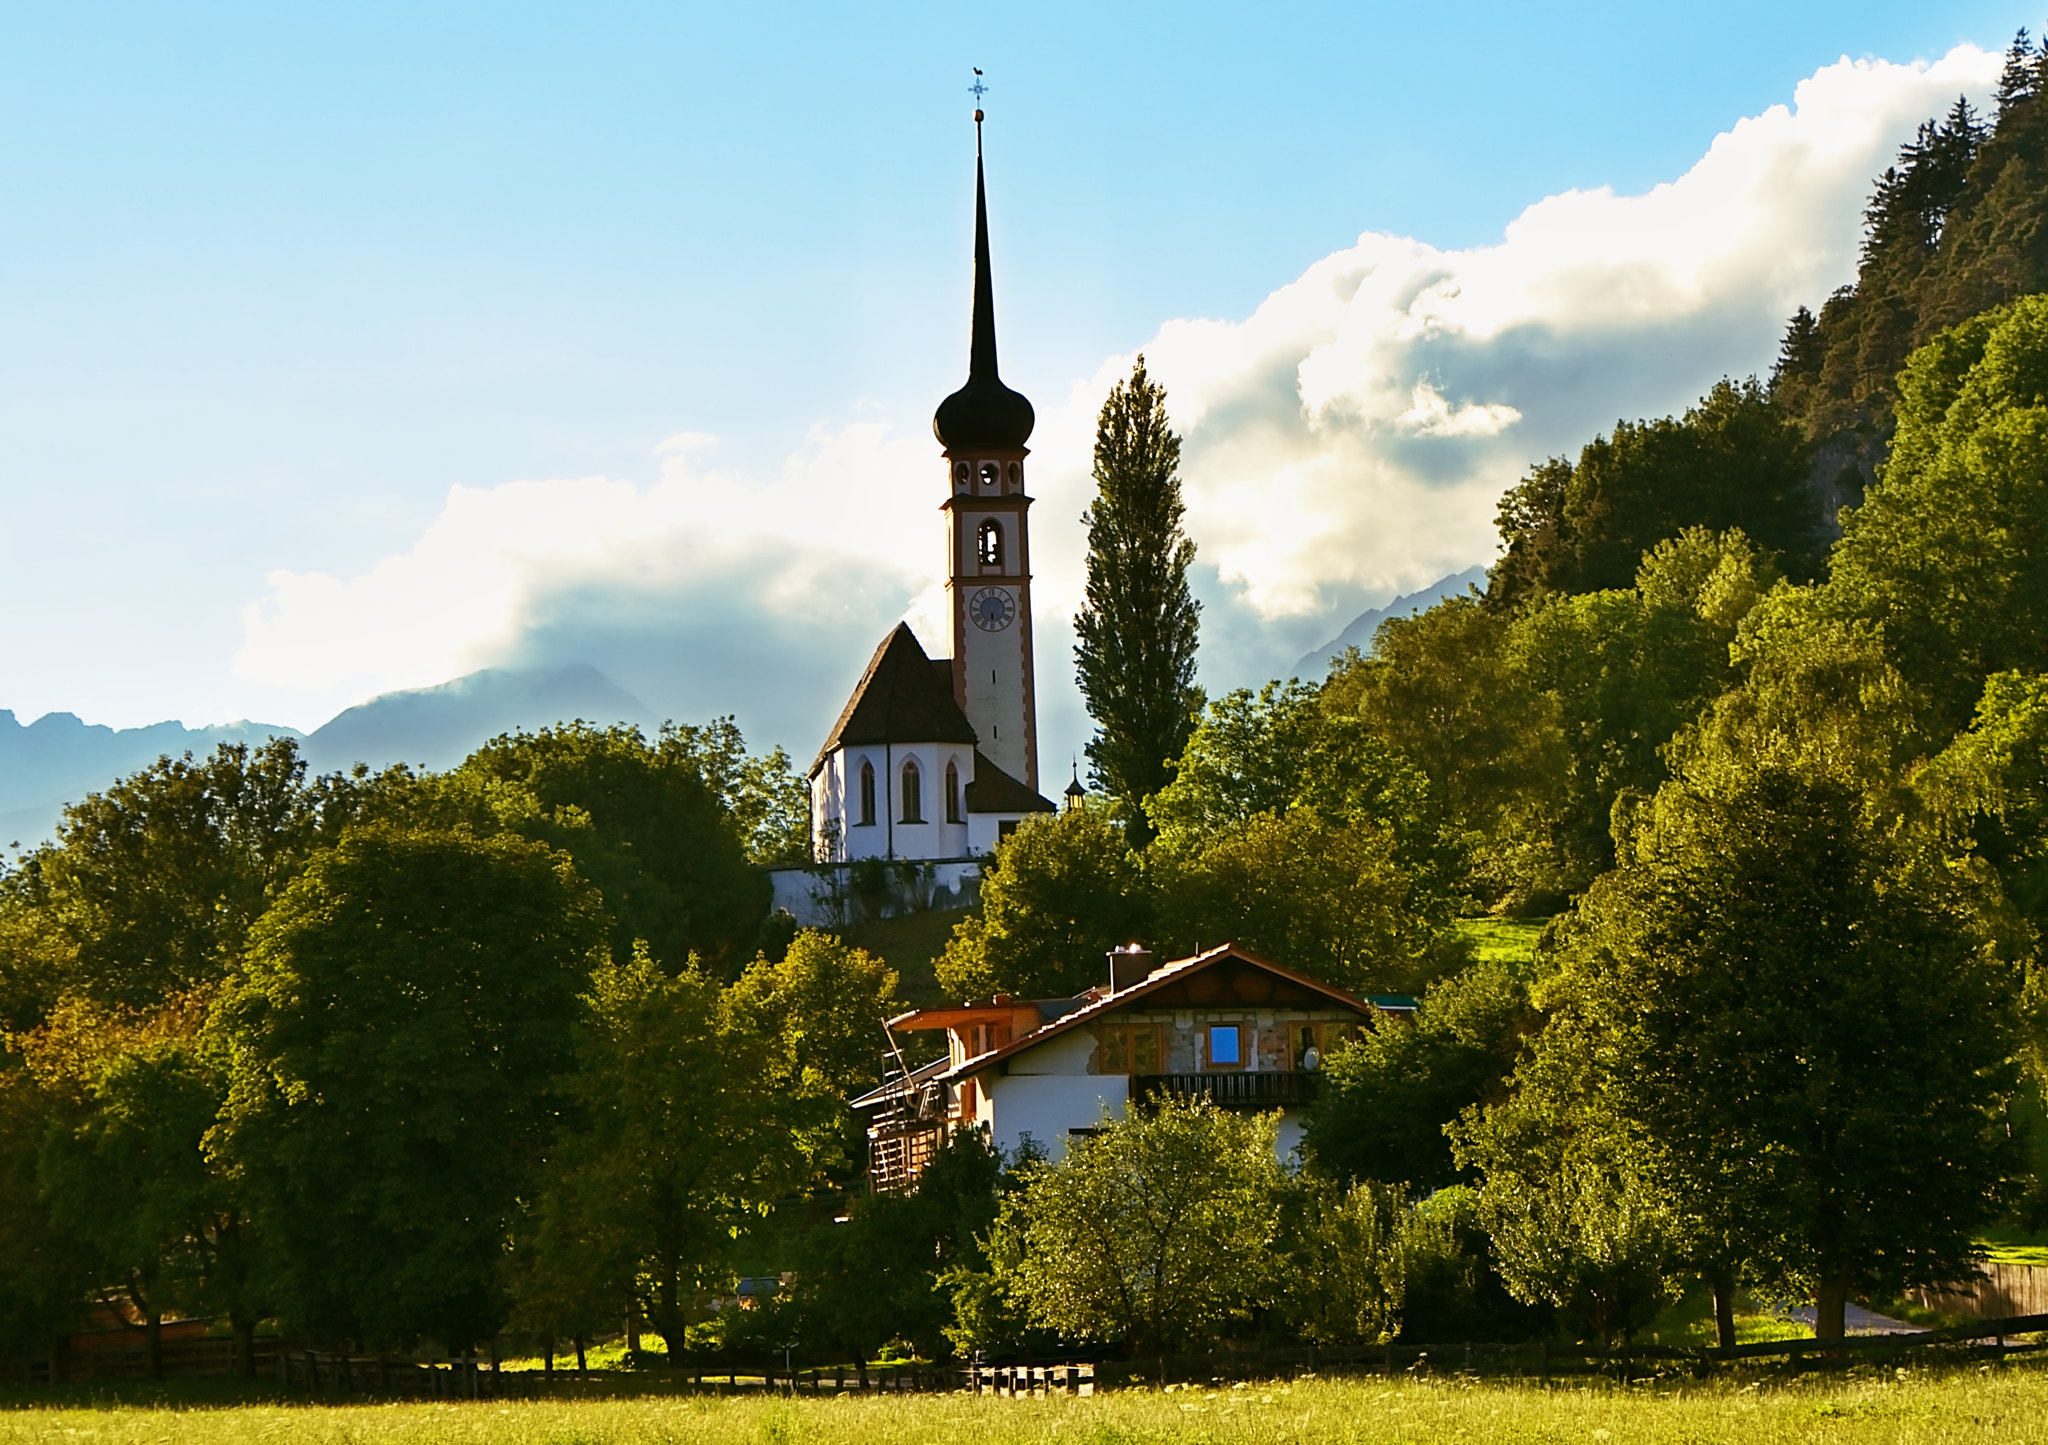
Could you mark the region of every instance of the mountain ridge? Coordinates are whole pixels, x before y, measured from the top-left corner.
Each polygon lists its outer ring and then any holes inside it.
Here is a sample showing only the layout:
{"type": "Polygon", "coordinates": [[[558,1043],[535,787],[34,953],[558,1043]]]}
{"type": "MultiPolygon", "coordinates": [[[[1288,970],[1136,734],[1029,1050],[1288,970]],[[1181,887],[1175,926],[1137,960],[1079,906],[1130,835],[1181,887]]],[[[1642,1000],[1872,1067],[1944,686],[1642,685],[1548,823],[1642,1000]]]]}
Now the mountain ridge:
{"type": "Polygon", "coordinates": [[[1363,654],[1371,651],[1374,633],[1381,622],[1396,616],[1408,616],[1424,610],[1446,597],[1463,592],[1467,586],[1485,586],[1488,568],[1482,564],[1447,576],[1414,593],[1398,596],[1384,606],[1361,613],[1324,647],[1304,655],[1295,666],[1294,675],[1308,681],[1320,681],[1327,673],[1328,667],[1345,649],[1356,646],[1363,654]]]}
{"type": "Polygon", "coordinates": [[[638,698],[586,663],[554,667],[484,669],[436,686],[383,693],[338,714],[311,732],[248,720],[191,728],[176,720],[123,729],[85,722],[72,712],[49,712],[24,725],[11,709],[0,709],[0,843],[31,843],[52,836],[65,806],[165,757],[204,756],[222,743],[240,742],[258,746],[276,736],[293,739],[313,772],[347,771],[359,763],[375,769],[402,762],[439,771],[455,765],[489,738],[508,731],[542,727],[579,717],[599,724],[648,722],[647,710],[638,698]]]}

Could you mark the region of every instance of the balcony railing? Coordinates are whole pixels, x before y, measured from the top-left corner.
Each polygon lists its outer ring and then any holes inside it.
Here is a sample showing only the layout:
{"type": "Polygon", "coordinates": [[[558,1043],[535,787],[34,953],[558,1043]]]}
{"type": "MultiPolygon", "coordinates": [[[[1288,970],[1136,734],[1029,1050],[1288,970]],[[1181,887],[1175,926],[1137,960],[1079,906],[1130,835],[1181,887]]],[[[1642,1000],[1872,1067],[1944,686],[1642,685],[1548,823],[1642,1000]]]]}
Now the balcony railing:
{"type": "Polygon", "coordinates": [[[1185,1101],[1205,1097],[1224,1109],[1263,1110],[1307,1105],[1314,1100],[1320,1075],[1305,1071],[1273,1071],[1135,1075],[1132,1080],[1132,1094],[1140,1100],[1168,1096],[1185,1101]]]}

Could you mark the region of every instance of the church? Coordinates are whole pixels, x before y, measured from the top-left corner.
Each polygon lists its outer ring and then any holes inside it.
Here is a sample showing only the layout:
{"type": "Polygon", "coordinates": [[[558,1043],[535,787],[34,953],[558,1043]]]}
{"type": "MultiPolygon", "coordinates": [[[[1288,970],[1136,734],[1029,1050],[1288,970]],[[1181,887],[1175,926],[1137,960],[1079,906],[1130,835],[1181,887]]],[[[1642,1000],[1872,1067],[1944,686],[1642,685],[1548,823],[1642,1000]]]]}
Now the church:
{"type": "Polygon", "coordinates": [[[815,868],[778,873],[776,902],[804,921],[821,921],[818,884],[860,859],[927,865],[931,884],[956,893],[971,889],[983,858],[1028,815],[1055,810],[1039,791],[1025,463],[1035,415],[1027,398],[1003,384],[998,369],[985,185],[977,109],[974,271],[969,377],[937,410],[933,426],[946,469],[947,571],[951,656],[931,658],[905,623],[882,639],[808,773],[815,868]]]}

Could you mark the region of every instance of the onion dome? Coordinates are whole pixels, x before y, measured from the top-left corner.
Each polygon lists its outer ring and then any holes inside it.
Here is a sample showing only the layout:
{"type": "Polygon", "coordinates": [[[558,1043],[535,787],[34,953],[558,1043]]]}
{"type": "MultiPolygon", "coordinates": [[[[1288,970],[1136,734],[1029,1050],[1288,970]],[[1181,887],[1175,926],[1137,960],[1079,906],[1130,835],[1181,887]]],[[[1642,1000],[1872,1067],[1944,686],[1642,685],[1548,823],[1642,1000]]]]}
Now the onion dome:
{"type": "Polygon", "coordinates": [[[1027,398],[1004,385],[998,374],[984,179],[979,143],[979,115],[977,111],[977,184],[974,294],[969,378],[966,385],[941,402],[934,418],[934,434],[948,451],[1022,448],[1036,423],[1033,409],[1027,398]]]}

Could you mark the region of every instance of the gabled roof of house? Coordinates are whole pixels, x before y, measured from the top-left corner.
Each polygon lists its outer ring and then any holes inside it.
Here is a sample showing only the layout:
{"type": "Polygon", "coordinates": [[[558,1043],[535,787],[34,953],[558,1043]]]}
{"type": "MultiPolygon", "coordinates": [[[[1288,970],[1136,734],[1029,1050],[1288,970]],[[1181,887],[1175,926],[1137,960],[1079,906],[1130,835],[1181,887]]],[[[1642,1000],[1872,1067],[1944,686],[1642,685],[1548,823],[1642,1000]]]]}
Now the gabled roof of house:
{"type": "Polygon", "coordinates": [[[974,754],[974,776],[963,791],[966,808],[970,814],[1013,814],[1057,811],[1054,804],[992,762],[977,748],[974,754]]]}
{"type": "Polygon", "coordinates": [[[951,1067],[942,1077],[947,1083],[978,1074],[1016,1055],[1102,1017],[1128,1008],[1332,1007],[1369,1015],[1374,1005],[1347,992],[1241,949],[1230,942],[1194,956],[1155,968],[1145,979],[1120,991],[1106,994],[1000,1047],[951,1067]]]}
{"type": "Polygon", "coordinates": [[[907,624],[900,623],[879,646],[808,773],[814,777],[832,752],[844,746],[885,743],[951,742],[971,745],[978,741],[975,731],[953,696],[949,661],[930,659],[907,624]]]}

